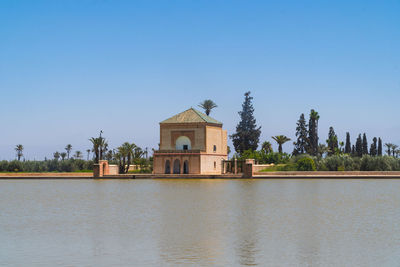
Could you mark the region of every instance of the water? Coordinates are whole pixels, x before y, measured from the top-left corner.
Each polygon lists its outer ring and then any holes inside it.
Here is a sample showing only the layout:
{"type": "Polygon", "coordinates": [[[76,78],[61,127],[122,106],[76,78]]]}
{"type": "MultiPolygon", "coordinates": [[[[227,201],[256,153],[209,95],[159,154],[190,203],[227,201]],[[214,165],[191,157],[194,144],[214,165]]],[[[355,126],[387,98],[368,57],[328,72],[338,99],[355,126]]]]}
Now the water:
{"type": "Polygon", "coordinates": [[[400,180],[111,180],[107,181],[75,180],[22,180],[18,181],[2,180],[0,184],[0,266],[7,266],[205,266],[211,265],[220,266],[400,266],[400,180]]]}

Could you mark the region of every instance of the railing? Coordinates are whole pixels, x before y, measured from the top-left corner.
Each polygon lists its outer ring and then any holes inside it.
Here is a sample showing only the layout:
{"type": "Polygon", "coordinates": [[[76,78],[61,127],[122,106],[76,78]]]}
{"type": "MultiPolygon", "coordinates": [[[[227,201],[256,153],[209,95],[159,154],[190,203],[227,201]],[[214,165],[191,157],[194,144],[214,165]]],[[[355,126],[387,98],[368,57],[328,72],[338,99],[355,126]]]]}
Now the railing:
{"type": "Polygon", "coordinates": [[[198,149],[199,150],[158,150],[154,151],[155,154],[160,153],[199,153],[202,151],[198,149]]]}

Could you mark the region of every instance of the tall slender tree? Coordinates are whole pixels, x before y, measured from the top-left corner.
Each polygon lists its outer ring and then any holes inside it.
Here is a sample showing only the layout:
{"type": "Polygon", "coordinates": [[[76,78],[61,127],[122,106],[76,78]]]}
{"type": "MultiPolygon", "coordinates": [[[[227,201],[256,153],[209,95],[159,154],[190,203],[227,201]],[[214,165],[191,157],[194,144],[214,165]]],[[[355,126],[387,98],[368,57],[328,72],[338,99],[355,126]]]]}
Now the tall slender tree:
{"type": "Polygon", "coordinates": [[[236,132],[230,136],[232,139],[233,144],[237,153],[241,154],[245,151],[250,149],[257,150],[259,139],[261,132],[261,127],[257,127],[256,122],[254,115],[254,108],[252,102],[253,97],[250,96],[250,92],[247,92],[244,94],[245,98],[244,102],[242,105],[242,111],[239,112],[241,119],[236,128],[236,132]]]}
{"type": "Polygon", "coordinates": [[[284,152],[282,150],[282,145],[287,142],[291,140],[290,138],[289,138],[284,135],[281,135],[277,136],[272,136],[272,140],[273,138],[278,144],[278,149],[279,153],[280,153],[284,152]]]}
{"type": "Polygon", "coordinates": [[[366,135],[366,133],[363,134],[362,145],[362,153],[363,155],[367,155],[369,154],[368,151],[368,143],[366,135]]]}
{"type": "Polygon", "coordinates": [[[17,158],[19,162],[22,156],[23,156],[23,152],[24,148],[22,144],[18,144],[17,146],[16,144],[15,150],[17,154],[17,158]]]}
{"type": "Polygon", "coordinates": [[[343,151],[347,154],[351,154],[352,147],[351,149],[350,133],[348,132],[347,131],[346,136],[345,151],[343,151]]]}
{"type": "Polygon", "coordinates": [[[338,138],[332,126],[331,128],[330,126],[329,130],[328,139],[326,140],[329,150],[328,155],[333,155],[337,151],[339,146],[338,145],[338,138]]]}
{"type": "Polygon", "coordinates": [[[356,152],[355,145],[352,145],[351,155],[354,156],[356,156],[356,152]]]}
{"type": "Polygon", "coordinates": [[[89,160],[91,149],[88,149],[86,150],[87,154],[87,161],[89,161],[89,160]]]}
{"type": "Polygon", "coordinates": [[[356,154],[359,158],[360,157],[363,155],[362,144],[362,138],[360,133],[356,141],[356,147],[355,145],[356,154]]]}
{"type": "Polygon", "coordinates": [[[200,107],[204,110],[207,116],[209,115],[212,109],[218,107],[212,100],[208,99],[209,100],[205,100],[198,105],[200,107]]]}
{"type": "Polygon", "coordinates": [[[318,113],[313,108],[310,112],[310,117],[308,127],[309,125],[309,132],[308,130],[309,136],[308,141],[309,139],[309,146],[308,144],[309,150],[309,154],[316,156],[318,152],[318,144],[319,140],[318,135],[318,122],[320,117],[318,113]]]}
{"type": "Polygon", "coordinates": [[[374,137],[370,147],[370,155],[373,156],[377,156],[377,139],[378,138],[374,137]]]}
{"type": "Polygon", "coordinates": [[[309,142],[308,137],[308,132],[307,128],[308,126],[306,122],[304,114],[301,114],[299,119],[297,123],[296,132],[297,141],[294,144],[294,146],[293,155],[297,155],[307,153],[307,147],[309,142]]]}
{"type": "Polygon", "coordinates": [[[70,158],[70,154],[72,150],[72,145],[71,144],[67,144],[67,147],[66,145],[65,149],[67,153],[67,158],[69,159],[70,158]]]}
{"type": "Polygon", "coordinates": [[[382,156],[383,149],[382,146],[382,141],[380,137],[378,139],[378,156],[382,156]]]}

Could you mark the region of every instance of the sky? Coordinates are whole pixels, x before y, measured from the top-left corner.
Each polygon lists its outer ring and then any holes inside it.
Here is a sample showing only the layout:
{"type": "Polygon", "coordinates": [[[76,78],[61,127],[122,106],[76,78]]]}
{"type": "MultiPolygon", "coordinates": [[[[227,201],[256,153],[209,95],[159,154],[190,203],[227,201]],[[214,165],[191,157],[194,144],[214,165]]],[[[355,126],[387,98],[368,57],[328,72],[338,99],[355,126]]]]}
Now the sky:
{"type": "MultiPolygon", "coordinates": [[[[400,1],[255,1],[219,1],[173,1],[71,0],[67,1],[17,0],[2,0],[0,5],[0,160],[15,158],[15,145],[24,144],[24,155],[27,160],[51,158],[54,151],[62,152],[67,144],[72,144],[74,150],[86,151],[90,146],[89,138],[97,136],[102,129],[112,149],[126,141],[133,142],[140,147],[157,148],[159,141],[159,122],[198,104],[205,99],[211,99],[219,105],[210,115],[223,123],[229,135],[235,132],[245,92],[251,90],[257,123],[262,129],[260,141],[269,141],[277,148],[271,136],[284,134],[295,140],[295,124],[302,112],[307,118],[311,109],[317,110],[320,115],[319,128],[320,142],[326,141],[329,126],[333,126],[340,140],[345,140],[345,133],[350,132],[353,144],[359,133],[366,133],[370,143],[374,136],[382,137],[383,141],[400,144],[400,1]]],[[[292,152],[292,145],[291,141],[283,146],[285,152],[292,152]]]]}

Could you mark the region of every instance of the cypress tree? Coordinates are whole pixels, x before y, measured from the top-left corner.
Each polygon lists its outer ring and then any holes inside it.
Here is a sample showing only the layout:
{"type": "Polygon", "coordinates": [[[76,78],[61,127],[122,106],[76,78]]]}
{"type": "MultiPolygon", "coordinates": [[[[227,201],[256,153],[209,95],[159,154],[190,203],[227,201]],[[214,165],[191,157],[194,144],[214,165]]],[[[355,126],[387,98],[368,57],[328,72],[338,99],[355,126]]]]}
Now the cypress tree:
{"type": "Polygon", "coordinates": [[[382,156],[382,142],[381,138],[378,138],[378,152],[377,150],[378,156],[382,156]]]}
{"type": "Polygon", "coordinates": [[[328,140],[326,141],[329,149],[328,155],[332,155],[335,154],[335,153],[338,148],[338,140],[337,135],[336,135],[334,130],[333,127],[330,127],[329,129],[328,140]]]}
{"type": "Polygon", "coordinates": [[[310,112],[309,127],[309,132],[308,130],[309,136],[309,143],[308,147],[309,149],[308,153],[312,155],[317,156],[318,152],[318,121],[320,117],[318,113],[313,108],[310,112]]]}
{"type": "Polygon", "coordinates": [[[364,155],[368,155],[368,143],[367,138],[365,133],[363,134],[362,145],[362,154],[364,155]]]}
{"type": "Polygon", "coordinates": [[[356,155],[355,146],[356,145],[352,145],[351,155],[354,156],[356,155]]]}
{"type": "Polygon", "coordinates": [[[297,123],[296,132],[297,141],[294,144],[294,146],[293,155],[297,155],[306,153],[307,152],[308,138],[308,132],[307,128],[308,126],[306,122],[304,114],[301,114],[299,119],[297,123]]]}
{"type": "Polygon", "coordinates": [[[362,156],[362,138],[360,133],[356,141],[356,145],[355,150],[357,156],[360,157],[362,156]]]}
{"type": "Polygon", "coordinates": [[[345,152],[346,154],[350,154],[352,151],[350,137],[350,133],[348,132],[347,131],[346,136],[345,152]]]}
{"type": "Polygon", "coordinates": [[[239,112],[241,119],[236,128],[236,132],[230,136],[232,139],[233,144],[237,153],[241,154],[245,151],[250,149],[254,151],[257,150],[259,139],[261,132],[261,127],[257,127],[256,120],[253,115],[254,111],[254,106],[253,108],[252,101],[253,97],[250,96],[250,92],[244,93],[245,99],[242,105],[242,111],[239,112]]]}
{"type": "Polygon", "coordinates": [[[371,144],[370,151],[370,155],[372,156],[376,156],[377,154],[377,139],[375,136],[373,139],[373,143],[371,144]]]}

